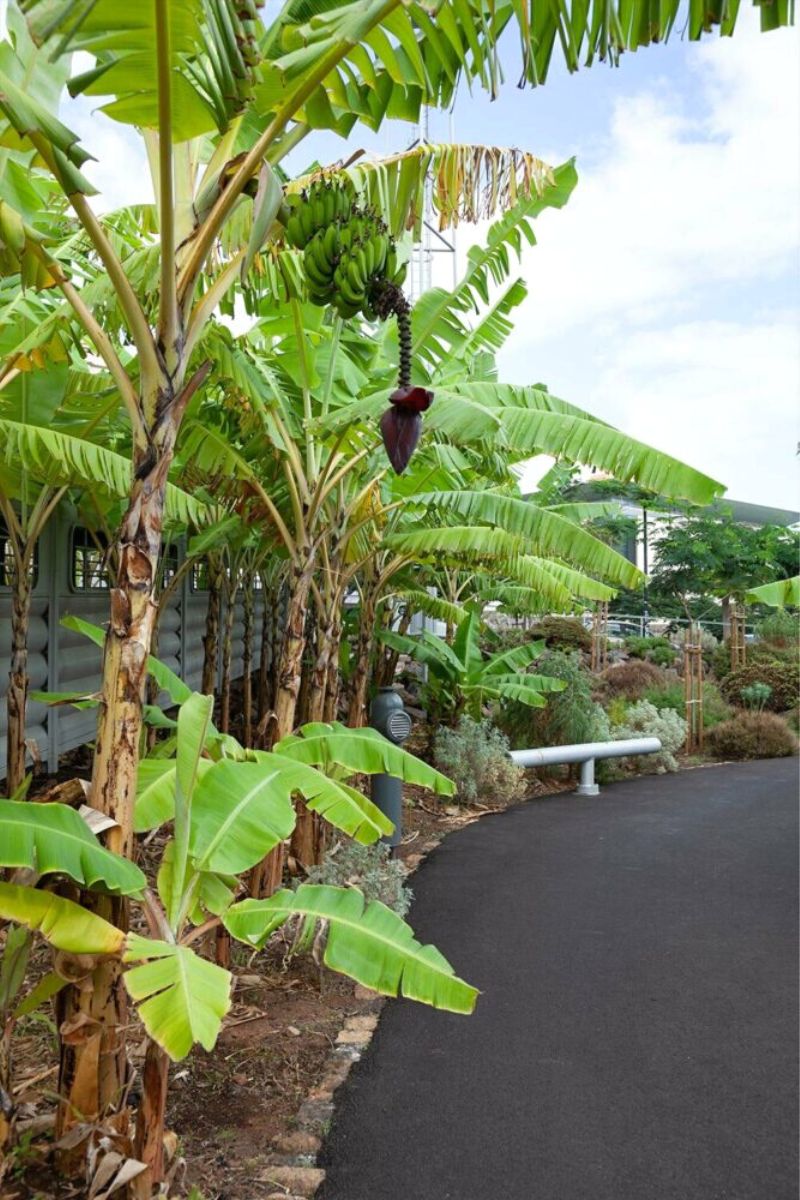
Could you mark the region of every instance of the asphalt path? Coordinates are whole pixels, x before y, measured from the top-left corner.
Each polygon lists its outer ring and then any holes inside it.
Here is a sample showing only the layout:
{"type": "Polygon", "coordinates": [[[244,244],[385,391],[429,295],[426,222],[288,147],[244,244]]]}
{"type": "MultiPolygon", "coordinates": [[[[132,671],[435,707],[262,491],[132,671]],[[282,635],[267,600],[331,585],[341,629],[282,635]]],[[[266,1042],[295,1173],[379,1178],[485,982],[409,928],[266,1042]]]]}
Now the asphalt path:
{"type": "Polygon", "coordinates": [[[439,1013],[404,1000],[387,1004],[370,1048],[336,1094],[336,1108],[324,1154],[323,1200],[797,1200],[797,759],[700,769],[616,784],[590,800],[567,795],[536,801],[482,820],[447,838],[415,875],[411,920],[419,938],[435,943],[463,976],[483,991],[472,1018],[439,1013]]]}

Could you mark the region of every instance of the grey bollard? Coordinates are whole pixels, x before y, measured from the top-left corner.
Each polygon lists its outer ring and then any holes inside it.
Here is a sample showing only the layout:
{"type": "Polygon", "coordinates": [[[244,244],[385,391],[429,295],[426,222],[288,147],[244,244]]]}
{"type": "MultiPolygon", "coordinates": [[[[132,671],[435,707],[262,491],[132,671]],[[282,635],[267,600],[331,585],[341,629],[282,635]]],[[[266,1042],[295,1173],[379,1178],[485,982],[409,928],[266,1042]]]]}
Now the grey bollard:
{"type": "MultiPolygon", "coordinates": [[[[382,687],[373,700],[370,709],[370,725],[396,745],[400,745],[407,740],[412,728],[412,721],[399,695],[390,687],[382,687]]],[[[374,774],[371,779],[371,797],[374,804],[395,824],[393,833],[381,839],[382,843],[393,848],[400,844],[402,836],[402,780],[387,774],[374,774]]]]}

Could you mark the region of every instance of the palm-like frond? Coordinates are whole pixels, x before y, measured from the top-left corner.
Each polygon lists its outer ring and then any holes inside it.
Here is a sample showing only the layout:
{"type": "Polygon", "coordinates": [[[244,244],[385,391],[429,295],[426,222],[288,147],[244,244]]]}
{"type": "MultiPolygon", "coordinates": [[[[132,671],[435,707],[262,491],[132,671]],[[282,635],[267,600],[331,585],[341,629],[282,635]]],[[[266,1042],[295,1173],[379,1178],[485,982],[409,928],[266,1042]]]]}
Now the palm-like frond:
{"type": "Polygon", "coordinates": [[[749,590],[746,597],[748,602],[765,604],[775,607],[800,607],[800,575],[788,579],[771,582],[749,590]]]}
{"type": "Polygon", "coordinates": [[[293,916],[309,922],[325,921],[329,927],[324,954],[325,964],[333,970],[347,975],[375,991],[392,996],[401,995],[448,1011],[467,1013],[473,1010],[478,991],[458,978],[450,965],[433,946],[420,944],[407,924],[389,908],[375,900],[367,902],[359,890],[336,888],[324,885],[302,884],[296,891],[282,890],[266,900],[246,900],[229,908],[222,920],[234,937],[252,946],[263,946],[270,934],[293,916]]]}
{"type": "MultiPolygon", "coordinates": [[[[427,142],[397,154],[373,160],[363,160],[345,170],[364,203],[379,210],[396,238],[408,229],[419,235],[425,207],[426,188],[429,183],[441,231],[464,221],[473,223],[493,217],[497,211],[516,207],[518,203],[534,202],[558,187],[559,181],[552,168],[533,155],[518,149],[484,145],[427,142]]],[[[292,190],[302,189],[309,177],[299,177],[291,186],[292,190]]]]}
{"type": "MultiPolygon", "coordinates": [[[[35,38],[55,56],[82,50],[96,57],[96,66],[69,81],[72,95],[113,96],[102,108],[113,119],[147,128],[158,128],[157,6],[151,4],[121,5],[115,0],[21,0],[35,38]]],[[[173,140],[183,141],[218,128],[224,130],[232,116],[243,108],[250,91],[261,28],[255,4],[230,0],[184,0],[166,5],[169,24],[167,43],[170,51],[173,95],[173,140]]]]}
{"type": "MultiPolygon", "coordinates": [[[[519,259],[524,244],[535,245],[532,220],[547,207],[561,208],[567,201],[578,180],[573,162],[569,162],[554,169],[544,190],[529,197],[522,197],[490,227],[485,244],[470,248],[465,275],[454,290],[435,288],[421,295],[415,304],[412,316],[412,353],[431,367],[446,361],[449,355],[464,352],[474,334],[473,348],[492,347],[492,338],[480,335],[481,323],[473,330],[465,320],[464,314],[479,311],[480,305],[489,303],[491,282],[497,285],[507,280],[511,269],[512,253],[519,259]]],[[[501,298],[490,333],[497,339],[500,328],[498,322],[522,297],[517,286],[501,298]]]]}
{"type": "MultiPolygon", "coordinates": [[[[3,442],[5,461],[14,466],[21,466],[41,482],[53,487],[76,486],[89,487],[109,498],[127,498],[130,492],[131,480],[131,462],[123,456],[93,443],[55,430],[0,418],[0,436],[3,442]]],[[[174,484],[168,484],[166,498],[167,516],[170,521],[185,525],[202,525],[207,517],[207,507],[174,484]]]]}
{"type": "Polygon", "coordinates": [[[553,556],[572,562],[585,571],[628,587],[635,586],[641,581],[641,575],[629,561],[588,532],[560,515],[517,498],[488,491],[451,491],[425,494],[419,497],[420,502],[442,512],[462,517],[472,524],[490,523],[496,530],[526,539],[529,554],[553,556]]]}
{"type": "MultiPolygon", "coordinates": [[[[611,4],[577,2],[560,6],[553,0],[532,5],[517,0],[497,0],[489,7],[481,0],[440,4],[433,10],[419,2],[388,4],[383,0],[361,0],[347,4],[286,4],[266,40],[267,61],[260,67],[256,99],[264,114],[275,111],[279,103],[316,69],[323,67],[324,80],[305,102],[302,117],[311,127],[333,129],[345,137],[357,119],[375,129],[387,116],[416,122],[423,104],[448,107],[461,79],[474,80],[495,96],[503,79],[498,46],[506,31],[516,30],[522,50],[522,82],[535,85],[545,83],[554,51],[558,48],[569,71],[601,59],[616,64],[624,50],[634,50],[668,39],[683,10],[687,16],[688,34],[693,41],[718,26],[723,34],[733,33],[739,8],[718,3],[709,8],[668,0],[656,10],[643,1],[611,4]]],[[[777,5],[758,4],[764,30],[791,23],[794,12],[789,0],[777,5]]]]}

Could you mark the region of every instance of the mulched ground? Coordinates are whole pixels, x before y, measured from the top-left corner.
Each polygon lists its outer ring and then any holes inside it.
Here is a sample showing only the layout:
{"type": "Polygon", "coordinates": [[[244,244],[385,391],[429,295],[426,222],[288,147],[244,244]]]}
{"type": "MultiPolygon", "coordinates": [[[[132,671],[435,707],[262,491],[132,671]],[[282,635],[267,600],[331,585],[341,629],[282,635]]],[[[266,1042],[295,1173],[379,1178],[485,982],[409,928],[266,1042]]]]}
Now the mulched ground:
{"type": "MultiPolygon", "coordinates": [[[[176,1172],[173,1194],[188,1195],[193,1185],[205,1200],[261,1200],[274,1192],[274,1186],[258,1179],[276,1140],[292,1132],[294,1119],[303,1100],[319,1082],[332,1047],[346,1018],[371,1011],[374,996],[316,964],[310,955],[292,956],[288,945],[277,938],[263,953],[251,954],[239,944],[233,944],[234,1003],[214,1052],[196,1051],[171,1070],[168,1124],[174,1135],[175,1152],[185,1165],[176,1172]]],[[[52,1128],[57,1080],[57,1032],[46,1009],[20,1021],[13,1040],[15,1098],[20,1106],[20,1140],[0,1189],[1,1200],[69,1200],[87,1193],[55,1178],[52,1168],[52,1128]]],[[[421,788],[405,787],[404,836],[396,854],[412,871],[419,861],[420,851],[445,835],[505,806],[459,806],[440,800],[421,788]]],[[[92,765],[89,753],[84,747],[64,757],[57,774],[36,779],[30,795],[39,796],[54,785],[79,776],[87,779],[92,765]]],[[[575,781],[565,769],[557,769],[541,780],[530,771],[526,801],[575,788],[575,781]]],[[[166,836],[161,832],[141,846],[141,866],[153,876],[166,836]]],[[[50,957],[46,946],[36,946],[30,982],[48,969],[50,957]]],[[[418,725],[406,748],[426,758],[428,733],[418,725]]],[[[137,1066],[144,1052],[144,1037],[134,1033],[130,1040],[132,1059],[137,1066]]]]}
{"type": "MultiPolygon", "coordinates": [[[[278,938],[263,953],[249,954],[244,946],[233,944],[234,1003],[214,1052],[196,1051],[171,1069],[168,1125],[175,1135],[175,1152],[186,1164],[176,1172],[173,1194],[188,1195],[194,1185],[205,1200],[259,1200],[274,1192],[274,1186],[258,1179],[276,1140],[291,1132],[299,1106],[322,1077],[329,1054],[346,1018],[371,1011],[374,995],[317,965],[310,955],[292,956],[290,946],[278,938]]],[[[56,1178],[52,1165],[52,1135],[57,1083],[57,1032],[48,1011],[43,1009],[18,1023],[13,1040],[15,1099],[19,1106],[19,1143],[0,1189],[1,1200],[67,1200],[86,1195],[86,1189],[56,1178]]],[[[498,808],[458,806],[441,801],[423,789],[410,786],[405,789],[404,840],[397,853],[414,870],[422,847],[498,808]]],[[[90,756],[80,749],[63,761],[57,774],[36,779],[32,798],[69,779],[89,776],[90,756]]],[[[531,772],[527,800],[575,786],[569,779],[537,781],[531,772]]],[[[161,855],[163,833],[141,846],[141,865],[151,876],[161,855]]],[[[30,983],[49,969],[50,955],[44,944],[37,945],[31,969],[30,983]]],[[[132,1061],[138,1066],[144,1051],[144,1036],[134,1031],[130,1039],[132,1061]]],[[[408,749],[423,751],[424,734],[417,734],[421,744],[408,749]]]]}

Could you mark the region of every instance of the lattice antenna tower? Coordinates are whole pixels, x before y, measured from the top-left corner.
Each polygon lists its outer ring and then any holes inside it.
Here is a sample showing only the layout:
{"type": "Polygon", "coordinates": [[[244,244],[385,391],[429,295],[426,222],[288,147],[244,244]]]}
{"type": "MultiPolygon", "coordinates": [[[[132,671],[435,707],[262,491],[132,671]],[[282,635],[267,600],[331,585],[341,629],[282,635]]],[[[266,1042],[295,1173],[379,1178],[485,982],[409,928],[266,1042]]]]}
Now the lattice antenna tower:
{"type": "MultiPolygon", "coordinates": [[[[438,230],[438,220],[434,209],[432,180],[427,177],[424,187],[424,205],[420,240],[414,243],[405,287],[411,301],[433,286],[433,269],[434,255],[448,255],[451,261],[452,285],[457,284],[457,262],[455,229],[446,237],[438,230]]],[[[410,148],[430,143],[429,130],[429,109],[423,106],[410,148]]],[[[450,120],[450,141],[454,141],[454,121],[451,113],[450,120]]]]}

